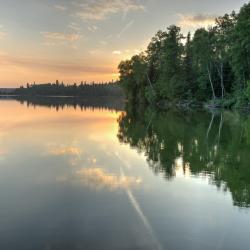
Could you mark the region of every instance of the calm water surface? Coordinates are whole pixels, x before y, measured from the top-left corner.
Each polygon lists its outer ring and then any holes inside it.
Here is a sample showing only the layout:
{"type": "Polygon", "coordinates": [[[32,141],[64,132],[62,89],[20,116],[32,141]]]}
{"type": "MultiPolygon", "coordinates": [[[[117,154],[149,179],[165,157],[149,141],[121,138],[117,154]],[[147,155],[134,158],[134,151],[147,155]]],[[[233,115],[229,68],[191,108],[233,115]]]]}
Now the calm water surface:
{"type": "Polygon", "coordinates": [[[67,105],[62,109],[59,104],[29,105],[13,100],[1,100],[0,105],[0,249],[15,250],[94,249],[110,250],[115,249],[227,249],[250,249],[250,117],[228,112],[217,114],[198,112],[170,111],[163,113],[143,109],[122,111],[72,105],[67,105]]]}

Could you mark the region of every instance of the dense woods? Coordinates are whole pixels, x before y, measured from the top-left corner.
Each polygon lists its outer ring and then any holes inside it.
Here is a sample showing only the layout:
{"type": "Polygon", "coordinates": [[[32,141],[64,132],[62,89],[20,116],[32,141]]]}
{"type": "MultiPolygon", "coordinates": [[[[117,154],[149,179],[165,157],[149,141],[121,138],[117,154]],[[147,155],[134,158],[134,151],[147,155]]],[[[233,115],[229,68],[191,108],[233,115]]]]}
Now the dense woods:
{"type": "Polygon", "coordinates": [[[250,102],[250,2],[242,7],[239,13],[233,12],[217,18],[214,26],[207,29],[203,28],[197,29],[193,34],[189,33],[185,37],[181,32],[180,28],[173,25],[168,27],[166,31],[158,31],[152,39],[145,52],[134,56],[129,60],[121,62],[119,66],[120,82],[129,101],[136,103],[158,103],[163,100],[174,102],[182,100],[200,102],[208,102],[214,105],[221,105],[226,107],[246,105],[250,102]]]}
{"type": "Polygon", "coordinates": [[[13,94],[17,95],[28,96],[64,96],[89,97],[93,97],[114,96],[120,96],[124,95],[122,90],[117,83],[83,83],[82,81],[80,85],[75,84],[71,85],[65,85],[64,83],[60,83],[57,79],[56,83],[38,84],[31,84],[27,83],[26,87],[21,86],[21,87],[15,90],[13,94]]]}

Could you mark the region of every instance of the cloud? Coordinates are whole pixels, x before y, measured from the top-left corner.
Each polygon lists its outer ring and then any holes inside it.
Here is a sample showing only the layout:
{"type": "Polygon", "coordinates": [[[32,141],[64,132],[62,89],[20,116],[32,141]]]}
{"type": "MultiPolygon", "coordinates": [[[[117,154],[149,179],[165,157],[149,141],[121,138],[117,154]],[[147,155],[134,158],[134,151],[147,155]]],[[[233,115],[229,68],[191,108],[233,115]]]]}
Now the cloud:
{"type": "Polygon", "coordinates": [[[41,32],[41,34],[44,38],[44,45],[49,46],[53,46],[62,45],[70,47],[72,49],[78,49],[78,48],[75,43],[76,42],[82,37],[80,33],[70,33],[52,32],[41,32]]]}
{"type": "Polygon", "coordinates": [[[139,54],[142,53],[142,50],[138,49],[127,49],[125,50],[115,50],[111,53],[114,55],[123,55],[121,54],[125,55],[126,58],[130,58],[131,57],[135,54],[139,54]]]}
{"type": "Polygon", "coordinates": [[[61,11],[66,11],[67,9],[67,7],[63,5],[55,5],[54,8],[61,11]]]}
{"type": "Polygon", "coordinates": [[[112,52],[112,54],[117,55],[121,55],[122,53],[120,50],[116,50],[112,52]]]}
{"type": "Polygon", "coordinates": [[[67,155],[80,156],[81,152],[81,151],[82,150],[77,147],[73,147],[69,146],[69,147],[61,145],[57,146],[59,147],[49,147],[48,152],[49,155],[60,156],[67,155]]]}
{"type": "Polygon", "coordinates": [[[88,26],[88,30],[92,32],[96,32],[99,28],[97,26],[93,25],[94,26],[88,26]]]}
{"type": "Polygon", "coordinates": [[[98,57],[102,56],[105,56],[106,54],[106,52],[102,49],[92,49],[94,50],[90,50],[89,53],[91,56],[100,56],[98,57]]]}
{"type": "Polygon", "coordinates": [[[84,3],[77,3],[78,7],[81,10],[77,11],[77,16],[84,20],[96,20],[94,21],[102,20],[106,19],[109,15],[116,14],[121,12],[126,13],[130,11],[140,11],[145,10],[145,6],[141,5],[138,0],[91,0],[91,1],[84,3]]]}
{"type": "Polygon", "coordinates": [[[80,39],[81,37],[81,35],[77,33],[69,33],[53,32],[41,32],[41,34],[45,39],[57,41],[72,42],[74,42],[80,39]]]}
{"type": "Polygon", "coordinates": [[[120,32],[117,36],[118,38],[122,38],[120,37],[133,25],[134,21],[135,20],[133,20],[129,22],[120,32]]]}
{"type": "Polygon", "coordinates": [[[179,14],[180,21],[177,23],[183,28],[190,28],[205,27],[214,25],[215,21],[215,19],[218,17],[215,15],[203,14],[191,15],[187,15],[179,14]]]}
{"type": "Polygon", "coordinates": [[[104,40],[100,40],[102,41],[99,41],[100,45],[105,46],[109,43],[108,42],[104,40]]]}
{"type": "Polygon", "coordinates": [[[134,49],[134,53],[137,54],[139,54],[143,52],[142,50],[138,49],[134,49]]]}
{"type": "Polygon", "coordinates": [[[113,34],[109,34],[111,35],[108,35],[104,38],[108,40],[109,40],[113,38],[113,34]]]}
{"type": "Polygon", "coordinates": [[[104,189],[105,188],[111,190],[121,189],[125,189],[134,186],[138,186],[142,183],[142,179],[138,177],[128,176],[122,175],[124,176],[118,176],[112,173],[107,173],[104,169],[100,168],[83,168],[75,172],[77,173],[76,174],[75,179],[76,180],[91,188],[98,190],[104,189]]]}
{"type": "Polygon", "coordinates": [[[76,23],[74,22],[72,22],[66,27],[70,29],[78,32],[82,30],[81,29],[80,26],[76,23]]]}
{"type": "Polygon", "coordinates": [[[83,153],[82,149],[80,147],[62,144],[58,144],[50,143],[47,145],[47,149],[45,149],[45,152],[41,155],[46,156],[65,157],[67,157],[66,158],[71,166],[77,166],[82,157],[83,153]]]}

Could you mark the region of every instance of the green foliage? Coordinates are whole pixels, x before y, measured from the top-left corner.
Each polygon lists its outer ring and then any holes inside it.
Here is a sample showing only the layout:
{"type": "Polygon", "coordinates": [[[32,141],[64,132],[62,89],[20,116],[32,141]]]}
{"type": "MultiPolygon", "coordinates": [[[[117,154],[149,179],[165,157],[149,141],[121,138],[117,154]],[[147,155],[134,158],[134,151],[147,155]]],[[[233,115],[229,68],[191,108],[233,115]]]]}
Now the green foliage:
{"type": "Polygon", "coordinates": [[[238,108],[242,107],[246,107],[249,106],[250,102],[250,79],[248,82],[247,80],[246,87],[243,89],[237,89],[237,91],[235,91],[236,102],[235,106],[238,108]]]}
{"type": "Polygon", "coordinates": [[[60,96],[91,97],[114,96],[118,96],[123,97],[123,92],[120,86],[116,83],[91,83],[93,84],[82,83],[79,85],[76,84],[72,85],[66,85],[62,82],[61,85],[57,79],[56,83],[40,84],[35,84],[31,85],[27,82],[27,88],[21,87],[15,90],[13,94],[17,95],[26,96],[60,96]]]}
{"type": "Polygon", "coordinates": [[[157,103],[157,101],[159,98],[154,90],[152,90],[152,88],[148,86],[145,88],[145,97],[147,102],[151,104],[153,104],[157,103]]]}
{"type": "Polygon", "coordinates": [[[234,31],[232,36],[233,42],[231,50],[232,64],[233,69],[236,76],[237,81],[239,88],[243,89],[246,87],[246,83],[250,80],[250,3],[248,4],[247,4],[242,7],[238,16],[234,31]]]}
{"type": "Polygon", "coordinates": [[[235,106],[236,108],[240,108],[245,106],[249,103],[248,102],[245,90],[241,89],[237,89],[234,93],[235,99],[235,106]]]}
{"type": "Polygon", "coordinates": [[[195,31],[193,37],[188,33],[185,44],[183,43],[184,38],[179,27],[173,25],[168,27],[166,31],[158,31],[149,44],[145,53],[133,57],[129,60],[123,62],[119,65],[120,77],[120,81],[128,99],[136,103],[145,101],[151,104],[163,100],[176,101],[185,99],[194,100],[201,102],[206,102],[213,99],[213,104],[228,107],[234,104],[239,105],[248,104],[250,97],[250,90],[247,83],[250,79],[250,3],[243,6],[238,15],[234,12],[217,18],[214,26],[208,29],[200,28],[195,31]]]}
{"type": "Polygon", "coordinates": [[[246,97],[249,102],[250,102],[250,80],[247,81],[247,86],[245,92],[246,97]]]}
{"type": "Polygon", "coordinates": [[[131,60],[123,61],[118,65],[120,76],[120,83],[124,90],[127,97],[129,101],[133,102],[137,102],[141,103],[145,102],[145,90],[147,79],[147,72],[146,68],[147,66],[144,55],[140,54],[132,57],[131,60]]]}
{"type": "Polygon", "coordinates": [[[171,100],[181,96],[183,93],[183,82],[184,80],[182,76],[182,63],[183,45],[181,44],[181,40],[183,36],[180,32],[180,28],[176,26],[170,26],[167,30],[166,37],[162,43],[161,50],[161,62],[159,80],[155,83],[160,86],[158,87],[160,90],[160,97],[163,99],[167,99],[171,100]]]}
{"type": "Polygon", "coordinates": [[[228,96],[226,99],[222,100],[222,107],[225,108],[230,109],[236,105],[236,98],[231,96],[232,97],[228,96]]]}

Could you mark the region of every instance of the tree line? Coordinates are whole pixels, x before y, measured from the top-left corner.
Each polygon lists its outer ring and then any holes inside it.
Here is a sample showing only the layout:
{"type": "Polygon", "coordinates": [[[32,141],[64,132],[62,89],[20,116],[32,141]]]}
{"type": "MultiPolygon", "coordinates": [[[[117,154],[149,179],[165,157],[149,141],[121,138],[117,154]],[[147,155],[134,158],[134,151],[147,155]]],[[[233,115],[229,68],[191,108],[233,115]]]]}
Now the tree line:
{"type": "Polygon", "coordinates": [[[58,80],[54,83],[40,84],[31,84],[27,83],[26,87],[21,86],[20,88],[16,89],[13,93],[14,95],[29,96],[64,96],[89,97],[96,97],[111,96],[115,96],[119,97],[123,96],[123,92],[119,85],[115,82],[101,83],[84,83],[82,82],[78,85],[75,83],[72,85],[61,83],[60,84],[58,80]]]}
{"type": "Polygon", "coordinates": [[[120,75],[120,83],[124,90],[128,100],[135,103],[158,103],[162,100],[167,100],[172,102],[182,100],[201,102],[209,102],[214,105],[217,104],[227,107],[245,105],[250,102],[250,3],[244,5],[238,13],[233,12],[217,18],[214,26],[207,28],[198,28],[192,36],[190,32],[185,37],[181,32],[181,28],[174,25],[168,27],[166,31],[158,31],[149,44],[146,51],[138,55],[133,56],[130,60],[122,61],[118,67],[120,75]]]}

